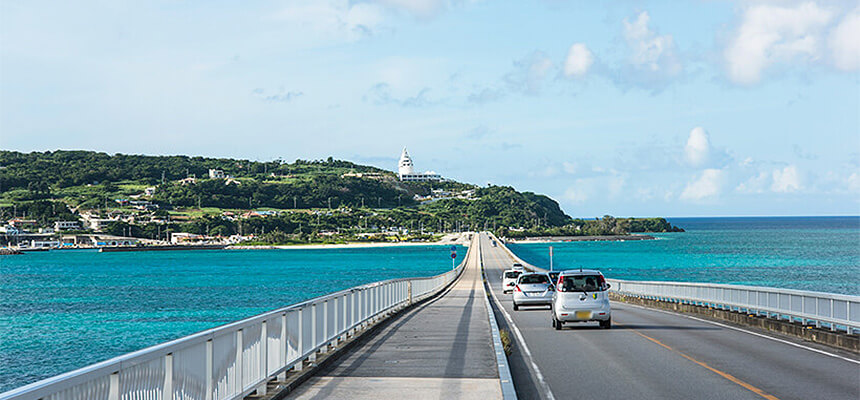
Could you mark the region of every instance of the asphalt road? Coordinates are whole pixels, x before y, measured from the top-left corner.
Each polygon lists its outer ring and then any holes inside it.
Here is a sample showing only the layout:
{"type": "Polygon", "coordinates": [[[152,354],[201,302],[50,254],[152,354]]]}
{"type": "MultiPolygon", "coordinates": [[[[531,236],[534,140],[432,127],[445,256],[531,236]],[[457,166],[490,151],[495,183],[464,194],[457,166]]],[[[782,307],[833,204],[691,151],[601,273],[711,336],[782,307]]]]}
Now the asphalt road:
{"type": "Polygon", "coordinates": [[[500,278],[502,270],[510,268],[513,261],[501,247],[492,247],[489,237],[482,233],[480,243],[488,285],[503,307],[496,314],[506,315],[517,342],[509,361],[519,398],[595,399],[860,399],[860,359],[854,354],[781,337],[762,337],[738,329],[746,329],[616,302],[612,303],[612,330],[599,329],[596,323],[567,324],[560,332],[551,328],[548,307],[521,307],[519,311],[513,311],[509,294],[502,294],[500,278]]]}

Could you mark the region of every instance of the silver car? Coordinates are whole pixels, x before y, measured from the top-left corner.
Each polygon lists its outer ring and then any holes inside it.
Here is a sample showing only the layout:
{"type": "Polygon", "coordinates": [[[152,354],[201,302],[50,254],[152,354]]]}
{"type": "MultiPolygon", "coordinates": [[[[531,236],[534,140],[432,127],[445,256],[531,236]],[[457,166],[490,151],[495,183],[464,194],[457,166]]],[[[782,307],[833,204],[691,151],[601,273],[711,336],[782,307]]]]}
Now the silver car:
{"type": "Polygon", "coordinates": [[[512,298],[514,311],[518,310],[520,306],[527,305],[527,306],[536,305],[551,305],[554,291],[554,287],[548,275],[544,273],[525,273],[520,275],[514,288],[512,298]]]}
{"type": "Polygon", "coordinates": [[[601,328],[611,329],[611,310],[608,295],[609,286],[600,270],[574,270],[563,272],[559,275],[557,289],[553,297],[551,305],[551,312],[552,326],[559,331],[565,322],[577,322],[598,321],[601,328]]]}

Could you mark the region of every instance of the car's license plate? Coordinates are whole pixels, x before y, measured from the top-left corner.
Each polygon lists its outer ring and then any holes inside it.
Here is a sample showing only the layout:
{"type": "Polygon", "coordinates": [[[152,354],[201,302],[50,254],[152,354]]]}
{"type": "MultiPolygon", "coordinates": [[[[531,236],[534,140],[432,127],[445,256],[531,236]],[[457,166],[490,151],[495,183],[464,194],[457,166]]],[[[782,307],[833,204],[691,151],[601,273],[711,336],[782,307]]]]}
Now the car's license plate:
{"type": "Polygon", "coordinates": [[[531,291],[529,292],[525,292],[529,295],[537,295],[542,293],[543,292],[535,291],[531,291]]]}
{"type": "Polygon", "coordinates": [[[577,311],[575,314],[577,319],[590,319],[591,317],[591,311],[577,311]]]}

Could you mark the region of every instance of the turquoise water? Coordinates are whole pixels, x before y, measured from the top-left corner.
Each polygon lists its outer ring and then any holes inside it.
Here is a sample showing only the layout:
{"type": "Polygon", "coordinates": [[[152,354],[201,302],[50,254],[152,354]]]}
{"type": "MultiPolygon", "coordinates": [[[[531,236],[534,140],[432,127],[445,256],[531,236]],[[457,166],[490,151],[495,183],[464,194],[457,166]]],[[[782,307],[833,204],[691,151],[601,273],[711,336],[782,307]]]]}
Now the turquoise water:
{"type": "MultiPolygon", "coordinates": [[[[614,242],[568,242],[551,244],[554,248],[553,264],[556,269],[591,268],[599,269],[608,277],[619,279],[680,281],[722,283],[777,287],[860,295],[860,217],[751,217],[747,218],[673,218],[669,221],[686,229],[686,233],[654,234],[659,240],[614,242]]],[[[544,267],[549,265],[548,244],[516,244],[509,247],[527,262],[544,267]]]]}
{"type": "MultiPolygon", "coordinates": [[[[450,250],[448,246],[400,247],[351,249],[230,250],[100,253],[90,250],[65,250],[0,257],[0,392],[129,352],[328,293],[370,282],[394,278],[436,275],[451,268],[450,250]]],[[[465,248],[459,247],[457,263],[465,256],[465,248]]]]}

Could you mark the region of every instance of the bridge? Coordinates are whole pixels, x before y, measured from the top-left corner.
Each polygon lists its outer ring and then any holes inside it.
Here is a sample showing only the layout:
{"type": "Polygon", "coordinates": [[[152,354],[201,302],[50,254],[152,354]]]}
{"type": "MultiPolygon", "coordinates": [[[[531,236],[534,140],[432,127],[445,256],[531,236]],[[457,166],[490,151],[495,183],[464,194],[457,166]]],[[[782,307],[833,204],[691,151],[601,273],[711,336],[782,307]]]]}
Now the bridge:
{"type": "Polygon", "coordinates": [[[457,268],[435,277],[389,280],[344,290],[105,361],[0,394],[0,399],[294,399],[464,398],[469,399],[655,398],[738,399],[860,399],[860,356],[856,347],[860,316],[860,297],[779,289],[725,285],[611,280],[613,329],[598,329],[596,324],[572,324],[559,331],[552,329],[547,309],[527,306],[514,311],[509,298],[501,292],[500,274],[516,261],[537,272],[542,268],[525,263],[489,233],[473,233],[467,256],[457,268]],[[796,336],[772,334],[762,329],[746,327],[750,321],[776,326],[796,336]],[[503,341],[512,341],[510,355],[506,355],[503,341]],[[802,340],[798,337],[814,338],[829,345],[802,340]],[[714,315],[733,320],[719,321],[714,315]]]}

